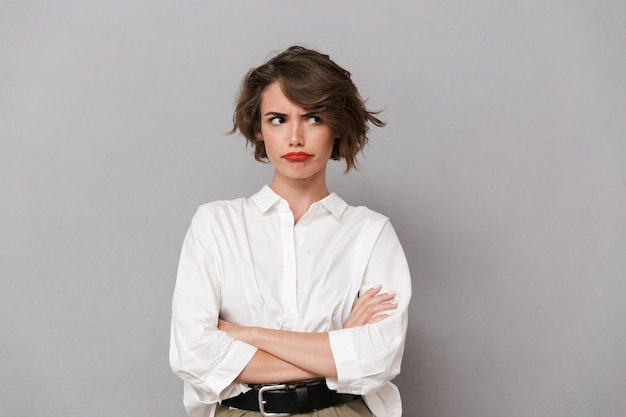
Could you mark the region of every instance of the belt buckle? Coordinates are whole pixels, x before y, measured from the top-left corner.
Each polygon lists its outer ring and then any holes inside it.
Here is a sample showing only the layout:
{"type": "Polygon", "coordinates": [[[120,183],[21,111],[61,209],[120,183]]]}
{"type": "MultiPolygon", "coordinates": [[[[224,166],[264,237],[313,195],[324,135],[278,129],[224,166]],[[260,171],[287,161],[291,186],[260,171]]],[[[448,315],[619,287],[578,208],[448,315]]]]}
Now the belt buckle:
{"type": "Polygon", "coordinates": [[[290,416],[290,413],[269,413],[265,411],[265,406],[266,402],[263,397],[264,393],[268,391],[272,391],[279,390],[288,388],[286,384],[281,384],[277,385],[270,385],[259,388],[258,399],[259,410],[263,417],[285,417],[290,416]]]}

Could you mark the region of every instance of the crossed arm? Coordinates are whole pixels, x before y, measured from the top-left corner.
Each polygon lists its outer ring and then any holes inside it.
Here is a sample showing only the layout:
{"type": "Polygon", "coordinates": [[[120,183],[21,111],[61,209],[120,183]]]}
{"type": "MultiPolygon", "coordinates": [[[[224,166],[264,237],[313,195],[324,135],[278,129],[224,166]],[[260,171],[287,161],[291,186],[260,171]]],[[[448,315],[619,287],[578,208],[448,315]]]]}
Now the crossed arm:
{"type": "MultiPolygon", "coordinates": [[[[293,381],[324,377],[337,378],[337,371],[330,345],[328,333],[309,333],[240,326],[220,319],[218,328],[235,338],[259,348],[252,359],[236,379],[237,382],[248,383],[260,383],[293,381]]],[[[394,293],[380,293],[380,286],[367,290],[356,300],[349,317],[343,328],[355,327],[377,322],[383,320],[388,316],[385,312],[395,309],[394,293]]]]}

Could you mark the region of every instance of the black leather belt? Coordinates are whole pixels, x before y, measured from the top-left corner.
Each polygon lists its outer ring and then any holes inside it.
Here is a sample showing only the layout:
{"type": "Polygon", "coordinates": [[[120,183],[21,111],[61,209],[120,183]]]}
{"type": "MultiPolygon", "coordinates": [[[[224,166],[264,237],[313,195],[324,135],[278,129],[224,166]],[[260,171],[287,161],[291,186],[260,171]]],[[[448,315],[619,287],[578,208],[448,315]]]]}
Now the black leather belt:
{"type": "Polygon", "coordinates": [[[329,389],[323,380],[317,383],[304,385],[295,385],[282,384],[263,386],[259,389],[254,389],[234,397],[221,401],[225,405],[244,410],[261,412],[262,416],[287,416],[291,413],[308,412],[342,404],[362,397],[358,395],[348,394],[341,394],[329,389]]]}

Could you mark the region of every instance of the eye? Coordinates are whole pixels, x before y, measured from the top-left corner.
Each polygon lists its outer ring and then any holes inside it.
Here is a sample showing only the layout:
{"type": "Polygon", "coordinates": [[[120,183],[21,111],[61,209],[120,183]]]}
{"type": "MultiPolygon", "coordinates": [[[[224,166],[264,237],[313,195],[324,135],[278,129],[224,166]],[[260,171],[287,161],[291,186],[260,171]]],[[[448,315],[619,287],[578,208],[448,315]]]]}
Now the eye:
{"type": "Polygon", "coordinates": [[[284,123],[284,118],[279,116],[276,116],[269,119],[269,123],[273,125],[279,125],[283,123],[284,123]]]}
{"type": "Polygon", "coordinates": [[[311,116],[307,119],[307,123],[312,124],[321,124],[322,122],[321,118],[318,116],[311,116]]]}

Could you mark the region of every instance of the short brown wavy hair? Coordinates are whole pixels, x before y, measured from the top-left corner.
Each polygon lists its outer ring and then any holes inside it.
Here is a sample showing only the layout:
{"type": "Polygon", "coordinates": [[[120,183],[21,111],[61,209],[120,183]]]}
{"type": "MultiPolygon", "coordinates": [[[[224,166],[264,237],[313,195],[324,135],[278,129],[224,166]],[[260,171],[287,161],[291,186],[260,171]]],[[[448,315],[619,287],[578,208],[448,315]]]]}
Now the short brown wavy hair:
{"type": "Polygon", "coordinates": [[[328,55],[300,46],[292,46],[260,66],[249,71],[242,82],[233,116],[233,128],[230,133],[240,132],[254,148],[255,160],[267,163],[267,156],[263,140],[259,139],[261,128],[260,106],[263,93],[267,87],[275,81],[279,82],[286,97],[291,101],[309,111],[317,113],[331,126],[338,136],[335,140],[331,158],[335,160],[346,159],[346,172],[357,167],[357,155],[368,141],[367,134],[369,130],[368,122],[380,127],[386,124],[376,117],[379,112],[369,111],[350,77],[350,73],[332,61],[328,55]]]}

